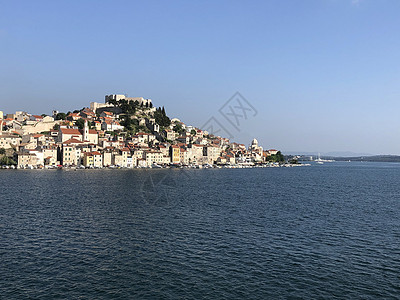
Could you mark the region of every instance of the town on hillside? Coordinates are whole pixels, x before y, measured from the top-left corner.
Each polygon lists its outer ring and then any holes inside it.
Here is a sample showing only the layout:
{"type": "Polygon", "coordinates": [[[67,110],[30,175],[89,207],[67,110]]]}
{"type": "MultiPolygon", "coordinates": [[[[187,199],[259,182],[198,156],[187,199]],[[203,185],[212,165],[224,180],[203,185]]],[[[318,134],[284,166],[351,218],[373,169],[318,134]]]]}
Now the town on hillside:
{"type": "Polygon", "coordinates": [[[7,114],[0,111],[0,166],[8,168],[110,168],[150,168],[173,167],[235,167],[272,166],[284,162],[284,157],[277,149],[264,150],[255,138],[247,147],[193,126],[187,125],[177,118],[169,119],[163,107],[155,108],[151,99],[114,94],[105,96],[105,103],[91,102],[89,107],[65,113],[53,110],[52,115],[33,115],[23,111],[7,114]]]}

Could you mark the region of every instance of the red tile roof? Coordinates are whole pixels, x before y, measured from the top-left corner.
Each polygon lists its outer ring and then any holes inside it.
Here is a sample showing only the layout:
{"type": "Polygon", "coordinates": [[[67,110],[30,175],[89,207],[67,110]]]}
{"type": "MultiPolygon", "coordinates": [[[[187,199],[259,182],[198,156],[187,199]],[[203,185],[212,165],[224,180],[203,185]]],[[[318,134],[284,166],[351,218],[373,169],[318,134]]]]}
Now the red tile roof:
{"type": "Polygon", "coordinates": [[[82,144],[83,142],[77,139],[73,138],[72,138],[68,140],[63,143],[63,144],[67,145],[72,144],[82,144]]]}
{"type": "Polygon", "coordinates": [[[60,128],[60,129],[62,133],[62,134],[75,135],[82,135],[82,134],[79,129],[65,128],[60,128]]]}

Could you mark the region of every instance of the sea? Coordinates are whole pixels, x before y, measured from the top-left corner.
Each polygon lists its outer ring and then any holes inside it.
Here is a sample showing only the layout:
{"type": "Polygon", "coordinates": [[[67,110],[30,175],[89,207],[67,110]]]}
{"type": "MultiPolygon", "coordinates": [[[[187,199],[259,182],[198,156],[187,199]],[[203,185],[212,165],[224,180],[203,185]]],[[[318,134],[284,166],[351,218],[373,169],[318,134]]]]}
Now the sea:
{"type": "Polygon", "coordinates": [[[387,163],[333,162],[321,165],[287,168],[221,169],[68,170],[0,170],[0,299],[400,299],[400,164],[387,163]]]}

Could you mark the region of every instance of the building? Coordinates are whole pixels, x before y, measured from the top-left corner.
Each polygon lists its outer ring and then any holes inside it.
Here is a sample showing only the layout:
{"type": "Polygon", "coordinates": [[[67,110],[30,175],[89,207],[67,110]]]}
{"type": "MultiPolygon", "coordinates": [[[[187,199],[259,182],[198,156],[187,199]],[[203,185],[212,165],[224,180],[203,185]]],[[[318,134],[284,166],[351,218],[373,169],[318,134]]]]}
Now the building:
{"type": "Polygon", "coordinates": [[[208,145],[203,147],[203,158],[205,158],[205,162],[212,164],[217,160],[221,153],[221,149],[217,146],[213,145],[208,145]]]}
{"type": "Polygon", "coordinates": [[[176,145],[172,145],[170,148],[170,151],[171,163],[175,164],[179,164],[181,160],[180,155],[180,147],[176,145]]]}
{"type": "Polygon", "coordinates": [[[180,163],[184,165],[188,165],[189,163],[188,151],[183,148],[180,148],[180,163]]]}
{"type": "Polygon", "coordinates": [[[102,168],[103,164],[102,158],[102,154],[101,153],[97,151],[92,151],[94,152],[87,152],[84,154],[83,165],[86,167],[102,168]]]}
{"type": "Polygon", "coordinates": [[[58,140],[61,144],[62,143],[72,138],[82,141],[88,142],[94,144],[98,145],[98,134],[96,130],[89,129],[87,122],[86,120],[85,122],[84,129],[60,127],[58,136],[58,140]]]}
{"type": "Polygon", "coordinates": [[[268,152],[270,155],[276,155],[279,151],[275,149],[269,149],[268,152]]]}
{"type": "Polygon", "coordinates": [[[252,142],[249,148],[249,151],[262,153],[263,152],[263,148],[260,146],[259,145],[258,140],[254,138],[252,141],[252,142]]]}
{"type": "Polygon", "coordinates": [[[152,150],[148,150],[144,152],[145,154],[146,165],[148,166],[152,166],[153,164],[157,164],[159,165],[164,163],[163,155],[161,151],[152,150]]]}
{"type": "Polygon", "coordinates": [[[18,157],[18,163],[17,168],[36,167],[43,166],[44,164],[44,160],[43,153],[39,151],[36,151],[32,150],[30,151],[26,151],[17,153],[18,157]]]}
{"type": "Polygon", "coordinates": [[[57,148],[56,146],[49,145],[45,145],[47,146],[42,147],[42,149],[44,160],[44,165],[49,165],[54,166],[60,163],[57,160],[58,153],[57,148]]]}
{"type": "Polygon", "coordinates": [[[188,157],[189,163],[198,163],[202,164],[203,162],[203,145],[195,144],[191,144],[193,145],[189,145],[189,148],[186,150],[189,150],[189,154],[188,157]]]}
{"type": "Polygon", "coordinates": [[[177,133],[175,131],[167,129],[162,132],[162,134],[166,140],[170,141],[174,141],[176,138],[177,133]]]}
{"type": "Polygon", "coordinates": [[[125,95],[117,94],[114,94],[110,95],[106,95],[105,98],[105,103],[109,103],[111,101],[116,101],[118,102],[122,100],[125,100],[129,102],[136,102],[136,101],[141,105],[145,106],[150,107],[152,103],[152,100],[150,99],[146,99],[142,97],[126,97],[125,95]]]}
{"type": "Polygon", "coordinates": [[[111,104],[105,103],[91,102],[90,105],[90,109],[94,112],[95,112],[99,109],[104,108],[111,108],[115,107],[111,104]]]}
{"type": "Polygon", "coordinates": [[[130,151],[130,149],[126,147],[124,147],[117,153],[113,154],[112,160],[112,164],[120,167],[127,168],[129,164],[132,164],[132,160],[128,161],[130,160],[127,158],[131,158],[130,151]]]}
{"type": "Polygon", "coordinates": [[[106,166],[107,167],[112,165],[112,151],[109,151],[107,148],[104,152],[103,150],[102,156],[103,154],[103,166],[106,166]]]}
{"type": "Polygon", "coordinates": [[[83,144],[83,142],[74,138],[69,139],[71,140],[65,141],[62,145],[62,161],[61,161],[63,166],[77,166],[81,164],[81,150],[78,146],[82,144],[83,144]]]}
{"type": "Polygon", "coordinates": [[[108,120],[103,120],[103,122],[101,124],[101,130],[108,131],[118,131],[118,130],[122,131],[124,130],[124,126],[120,125],[121,124],[117,121],[113,120],[110,120],[106,119],[108,120]]]}
{"type": "Polygon", "coordinates": [[[20,145],[21,141],[22,140],[20,136],[6,133],[0,133],[0,148],[1,148],[7,149],[14,148],[20,145]]]}

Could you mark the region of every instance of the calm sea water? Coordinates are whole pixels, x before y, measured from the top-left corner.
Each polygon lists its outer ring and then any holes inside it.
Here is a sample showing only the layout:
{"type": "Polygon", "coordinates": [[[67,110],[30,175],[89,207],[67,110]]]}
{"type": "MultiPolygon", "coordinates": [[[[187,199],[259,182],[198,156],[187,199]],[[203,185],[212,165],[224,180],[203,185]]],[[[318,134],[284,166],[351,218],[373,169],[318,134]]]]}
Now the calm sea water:
{"type": "Polygon", "coordinates": [[[366,163],[333,163],[299,168],[179,170],[80,170],[76,171],[0,170],[0,299],[40,298],[46,299],[319,299],[400,299],[400,164],[366,163]]]}

